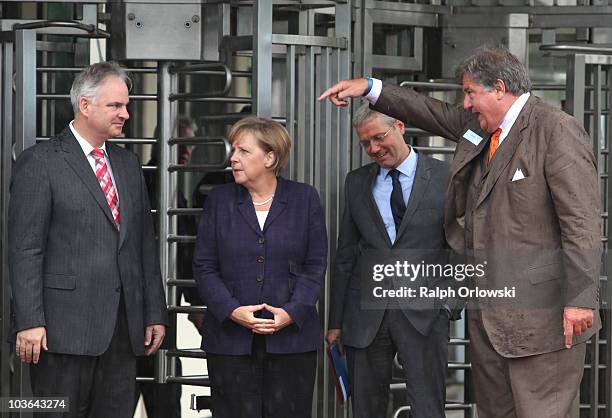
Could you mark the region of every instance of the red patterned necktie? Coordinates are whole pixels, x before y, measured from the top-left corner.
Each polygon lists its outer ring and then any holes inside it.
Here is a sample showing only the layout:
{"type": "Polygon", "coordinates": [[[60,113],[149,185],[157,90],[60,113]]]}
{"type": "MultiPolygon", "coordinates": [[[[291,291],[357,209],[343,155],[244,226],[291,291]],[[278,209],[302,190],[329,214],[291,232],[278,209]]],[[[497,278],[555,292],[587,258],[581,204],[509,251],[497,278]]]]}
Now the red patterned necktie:
{"type": "Polygon", "coordinates": [[[119,227],[120,217],[117,194],[109,171],[104,156],[104,151],[99,148],[94,148],[91,153],[95,160],[95,169],[97,177],[108,204],[111,210],[116,226],[119,227]]]}
{"type": "Polygon", "coordinates": [[[501,128],[497,128],[494,132],[491,137],[491,140],[489,146],[488,160],[491,161],[492,158],[499,146],[499,139],[502,131],[501,128]]]}

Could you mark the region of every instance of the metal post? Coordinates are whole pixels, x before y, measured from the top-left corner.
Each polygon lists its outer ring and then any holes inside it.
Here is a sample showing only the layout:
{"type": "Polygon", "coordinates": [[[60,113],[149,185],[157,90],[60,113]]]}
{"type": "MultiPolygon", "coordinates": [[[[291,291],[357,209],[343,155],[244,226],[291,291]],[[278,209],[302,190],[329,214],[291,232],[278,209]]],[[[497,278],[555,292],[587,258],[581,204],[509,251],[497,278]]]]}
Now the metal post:
{"type": "MultiPolygon", "coordinates": [[[[605,288],[607,291],[603,293],[605,308],[603,312],[605,316],[605,327],[606,349],[605,355],[606,363],[606,385],[605,392],[606,410],[604,416],[608,417],[612,416],[612,302],[610,284],[610,272],[612,268],[612,252],[610,248],[610,240],[606,244],[605,262],[606,262],[606,284],[605,288]]],[[[607,66],[607,80],[606,84],[608,89],[607,96],[607,104],[608,114],[606,118],[606,146],[607,152],[606,157],[607,161],[606,168],[609,176],[612,168],[612,66],[607,66]]],[[[610,239],[610,216],[612,193],[612,180],[608,176],[607,183],[607,198],[605,202],[603,210],[608,213],[607,222],[607,238],[610,239]]]]}
{"type": "Polygon", "coordinates": [[[598,165],[600,164],[601,146],[601,127],[602,105],[602,84],[601,73],[602,69],[601,65],[595,65],[593,68],[593,89],[592,93],[593,101],[592,135],[593,141],[593,152],[598,165]]]}
{"type": "MultiPolygon", "coordinates": [[[[331,129],[332,111],[330,102],[326,100],[317,104],[317,131],[315,135],[315,143],[316,155],[314,155],[316,175],[315,176],[315,186],[319,191],[322,204],[324,209],[326,225],[331,225],[330,219],[331,210],[334,205],[330,197],[331,192],[330,181],[330,167],[334,162],[331,157],[331,149],[336,146],[331,129]]],[[[321,48],[318,65],[317,91],[321,91],[331,84],[332,78],[330,67],[330,48],[321,48]]],[[[315,396],[322,399],[324,406],[329,402],[329,391],[326,390],[326,384],[329,384],[328,373],[325,373],[326,367],[319,371],[322,372],[317,375],[317,389],[315,396]],[[323,378],[323,384],[320,383],[323,378]]],[[[325,312],[325,297],[322,304],[319,300],[319,312],[325,312]]],[[[322,363],[323,367],[328,363],[325,357],[322,363]]],[[[331,238],[329,241],[334,242],[331,238]]]]}
{"type": "Polygon", "coordinates": [[[304,59],[303,71],[301,71],[302,82],[304,92],[301,96],[302,102],[299,114],[301,124],[303,131],[298,150],[300,157],[298,168],[302,177],[298,180],[314,185],[314,160],[310,157],[314,155],[315,117],[314,107],[315,93],[315,55],[313,47],[307,47],[304,59]]]}
{"type": "MultiPolygon", "coordinates": [[[[338,108],[337,118],[338,142],[339,146],[338,150],[337,167],[337,186],[336,188],[338,197],[337,214],[337,222],[339,223],[344,204],[344,178],[350,169],[351,159],[351,146],[352,130],[350,120],[350,108],[338,108]]],[[[347,39],[347,48],[338,50],[338,71],[337,75],[339,80],[347,79],[351,79],[351,57],[350,44],[351,46],[352,1],[348,0],[345,5],[336,5],[336,37],[347,39]]],[[[333,256],[335,248],[331,254],[333,256]]]]}
{"type": "MultiPolygon", "coordinates": [[[[1,234],[3,243],[8,243],[8,235],[7,231],[8,215],[9,190],[12,162],[12,144],[13,134],[12,130],[13,116],[12,104],[13,100],[12,78],[13,70],[13,43],[0,44],[1,68],[0,101],[2,117],[0,121],[1,127],[1,133],[0,144],[1,148],[0,157],[1,200],[0,205],[2,213],[1,217],[2,227],[1,234]]],[[[1,293],[2,307],[1,328],[3,337],[8,336],[10,331],[10,290],[8,268],[8,248],[3,244],[2,249],[2,284],[1,293]]],[[[0,396],[5,397],[10,396],[10,348],[4,337],[0,354],[0,396]]]]}
{"type": "Polygon", "coordinates": [[[295,45],[290,45],[287,47],[286,68],[286,108],[285,112],[286,126],[290,138],[294,141],[294,145],[290,151],[290,155],[287,167],[287,174],[288,178],[295,180],[297,176],[296,163],[296,149],[295,151],[296,128],[295,124],[296,120],[295,108],[296,104],[296,49],[295,45]]]}
{"type": "Polygon", "coordinates": [[[25,149],[35,144],[36,130],[36,34],[35,30],[17,30],[15,33],[15,48],[16,52],[15,67],[16,72],[15,83],[16,90],[15,101],[15,134],[16,144],[15,151],[18,156],[25,149]]]}
{"type": "Polygon", "coordinates": [[[273,0],[261,0],[254,2],[253,8],[253,77],[252,82],[253,94],[253,113],[258,116],[267,117],[272,117],[272,24],[273,0]]]}
{"type": "MultiPolygon", "coordinates": [[[[15,55],[14,66],[5,65],[5,72],[8,71],[4,77],[3,94],[5,98],[12,98],[13,82],[12,68],[15,70],[15,100],[14,131],[10,125],[10,121],[4,121],[3,132],[13,131],[13,136],[3,137],[7,141],[14,141],[13,151],[16,157],[25,149],[35,144],[36,130],[36,34],[34,30],[16,30],[15,35],[15,55]]],[[[23,397],[31,395],[29,380],[28,366],[20,362],[16,362],[13,380],[15,387],[10,395],[23,397]]],[[[7,43],[5,47],[6,59],[12,60],[12,45],[7,43]]],[[[12,101],[3,101],[4,111],[11,113],[12,101]]],[[[26,412],[23,418],[29,418],[32,414],[26,412]]],[[[8,281],[8,276],[4,279],[8,281]]]]}
{"type": "MultiPolygon", "coordinates": [[[[176,268],[176,256],[175,245],[168,243],[167,238],[171,230],[176,231],[176,219],[168,217],[168,209],[176,206],[176,175],[174,175],[174,188],[171,184],[171,178],[168,168],[172,160],[171,150],[168,144],[169,139],[174,136],[176,113],[176,103],[169,100],[170,94],[177,91],[177,76],[169,73],[170,63],[166,62],[159,64],[158,73],[158,125],[159,129],[158,150],[158,158],[159,204],[158,211],[159,221],[158,242],[162,276],[168,305],[176,305],[176,286],[166,286],[167,279],[175,276],[174,272],[176,268]]],[[[175,376],[175,360],[168,361],[165,350],[160,350],[156,356],[155,381],[159,383],[165,383],[168,376],[175,376]]]]}
{"type": "MultiPolygon", "coordinates": [[[[344,208],[344,181],[346,176],[350,170],[354,154],[351,151],[353,132],[350,120],[351,118],[350,108],[339,108],[337,112],[338,136],[338,154],[336,171],[337,179],[337,183],[335,188],[337,202],[335,206],[336,210],[336,217],[333,228],[330,225],[330,241],[334,243],[337,241],[341,216],[344,208]]],[[[347,38],[347,48],[338,51],[338,80],[351,79],[351,62],[352,10],[353,2],[349,0],[343,5],[337,5],[336,10],[336,37],[347,38]]],[[[330,245],[330,262],[335,258],[336,250],[335,245],[330,245]]],[[[348,415],[348,408],[342,409],[343,415],[348,415]]]]}
{"type": "Polygon", "coordinates": [[[584,124],[584,110],[585,88],[585,55],[581,54],[569,54],[567,60],[566,97],[566,111],[571,114],[584,124]]]}

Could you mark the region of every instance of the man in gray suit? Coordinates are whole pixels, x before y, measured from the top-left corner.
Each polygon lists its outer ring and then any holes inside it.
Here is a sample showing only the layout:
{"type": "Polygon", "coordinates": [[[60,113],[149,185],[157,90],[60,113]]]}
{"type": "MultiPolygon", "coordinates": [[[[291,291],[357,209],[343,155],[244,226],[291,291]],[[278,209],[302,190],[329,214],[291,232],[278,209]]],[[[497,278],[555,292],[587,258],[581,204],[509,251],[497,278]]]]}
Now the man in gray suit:
{"type": "Polygon", "coordinates": [[[115,63],[99,63],[87,67],[75,78],[70,95],[76,118],[59,135],[23,151],[16,163],[12,177],[9,223],[10,276],[12,288],[12,325],[16,343],[16,353],[23,362],[33,363],[30,368],[34,396],[69,397],[70,417],[132,417],[137,356],[154,354],[164,338],[167,319],[163,287],[158,263],[147,191],[137,155],[106,141],[121,134],[124,123],[130,117],[127,111],[129,78],[124,70],[115,63]]]}
{"type": "Polygon", "coordinates": [[[600,328],[598,289],[601,238],[598,175],[590,138],[576,119],[530,94],[531,84],[526,67],[504,48],[479,48],[458,67],[457,74],[464,91],[463,109],[396,86],[383,84],[378,80],[360,79],[340,82],[324,92],[320,99],[328,97],[337,105],[348,105],[344,98],[365,96],[374,108],[457,143],[445,201],[445,231],[451,248],[485,257],[489,262],[485,277],[489,287],[499,288],[506,284],[518,287],[516,305],[505,309],[493,309],[479,302],[480,309],[469,314],[470,350],[479,417],[568,418],[581,381],[587,340],[600,328]]]}
{"type": "Polygon", "coordinates": [[[389,396],[393,357],[398,353],[406,380],[408,400],[411,406],[411,416],[417,418],[443,418],[444,413],[449,311],[441,303],[418,309],[406,304],[387,300],[381,309],[364,309],[361,304],[362,293],[367,291],[360,286],[361,263],[366,250],[437,250],[445,247],[443,224],[443,196],[447,184],[448,164],[419,154],[405,143],[403,136],[405,128],[402,122],[363,106],[355,112],[353,123],[364,150],[375,162],[348,173],[345,183],[345,205],[341,225],[332,284],[327,341],[331,344],[341,342],[346,350],[352,396],[353,413],[355,418],[385,417],[389,396]]]}

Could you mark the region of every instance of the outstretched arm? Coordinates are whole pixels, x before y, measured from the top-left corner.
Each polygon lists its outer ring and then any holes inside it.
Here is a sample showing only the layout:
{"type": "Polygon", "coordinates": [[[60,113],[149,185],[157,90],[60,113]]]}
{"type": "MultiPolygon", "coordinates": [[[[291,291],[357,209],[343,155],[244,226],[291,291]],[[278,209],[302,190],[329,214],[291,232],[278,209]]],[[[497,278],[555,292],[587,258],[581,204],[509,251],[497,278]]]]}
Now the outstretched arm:
{"type": "Polygon", "coordinates": [[[335,106],[346,106],[350,103],[345,99],[350,98],[362,97],[368,88],[368,79],[364,78],[358,78],[360,79],[343,80],[335,84],[326,90],[319,96],[318,100],[322,101],[328,98],[335,106]]]}

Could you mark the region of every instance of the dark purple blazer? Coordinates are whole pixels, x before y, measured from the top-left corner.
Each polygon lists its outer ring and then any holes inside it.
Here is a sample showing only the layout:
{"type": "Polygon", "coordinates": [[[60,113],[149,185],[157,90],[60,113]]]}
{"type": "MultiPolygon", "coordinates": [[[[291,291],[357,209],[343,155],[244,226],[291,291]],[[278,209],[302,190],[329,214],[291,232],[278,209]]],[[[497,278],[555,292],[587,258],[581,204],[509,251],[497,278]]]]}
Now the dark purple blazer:
{"type": "MultiPolygon", "coordinates": [[[[199,228],[193,266],[198,290],[208,310],[204,324],[201,348],[214,354],[243,355],[251,353],[253,335],[252,331],[232,321],[229,316],[236,307],[263,303],[284,308],[295,322],[274,334],[266,336],[266,350],[271,353],[297,353],[317,350],[321,347],[322,335],[316,305],[325,277],[327,258],[327,239],[324,215],[317,192],[312,186],[279,178],[274,199],[262,232],[248,191],[242,186],[233,183],[220,186],[211,191],[204,205],[204,211],[199,228]]],[[[262,312],[262,316],[269,317],[269,312],[262,312]]]]}

